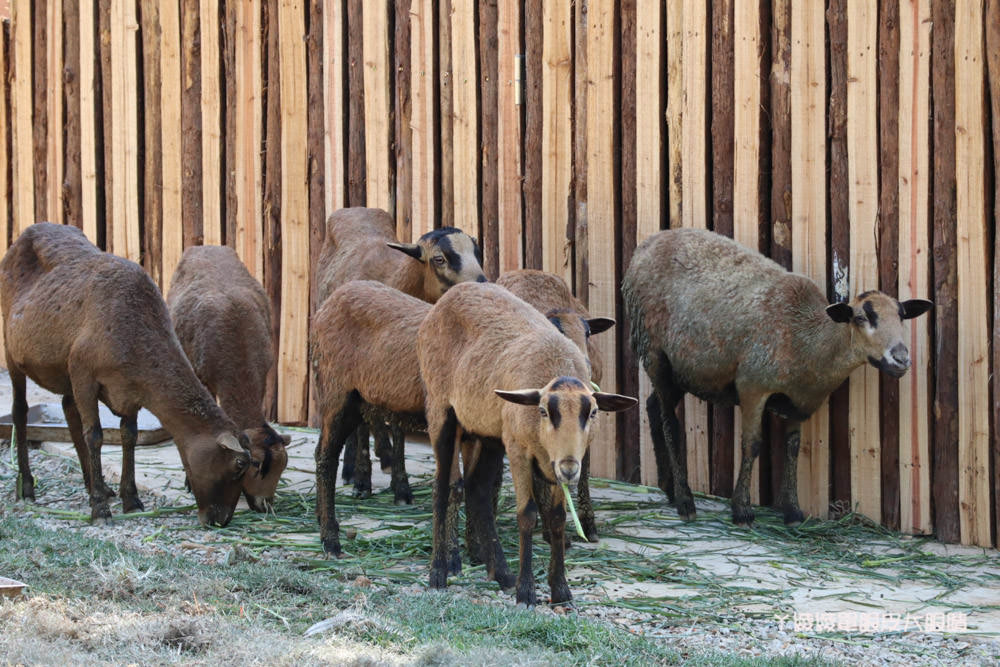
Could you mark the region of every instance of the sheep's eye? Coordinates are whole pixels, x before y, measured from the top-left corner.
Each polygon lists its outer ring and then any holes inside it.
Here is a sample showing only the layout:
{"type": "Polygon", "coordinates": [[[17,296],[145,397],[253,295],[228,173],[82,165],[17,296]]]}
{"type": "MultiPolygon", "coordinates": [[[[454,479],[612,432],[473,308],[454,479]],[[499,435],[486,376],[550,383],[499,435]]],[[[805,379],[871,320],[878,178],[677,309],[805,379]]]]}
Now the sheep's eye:
{"type": "Polygon", "coordinates": [[[864,316],[856,316],[854,319],[855,324],[859,326],[864,326],[868,323],[868,319],[864,316]]]}
{"type": "Polygon", "coordinates": [[[433,262],[438,265],[444,265],[446,260],[445,260],[444,256],[440,255],[437,255],[432,258],[433,262]]]}
{"type": "Polygon", "coordinates": [[[598,414],[598,411],[595,407],[590,414],[590,419],[592,420],[596,419],[596,418],[598,414]]]}
{"type": "Polygon", "coordinates": [[[539,407],[539,413],[542,418],[548,418],[548,414],[547,410],[543,407],[539,407]]]}

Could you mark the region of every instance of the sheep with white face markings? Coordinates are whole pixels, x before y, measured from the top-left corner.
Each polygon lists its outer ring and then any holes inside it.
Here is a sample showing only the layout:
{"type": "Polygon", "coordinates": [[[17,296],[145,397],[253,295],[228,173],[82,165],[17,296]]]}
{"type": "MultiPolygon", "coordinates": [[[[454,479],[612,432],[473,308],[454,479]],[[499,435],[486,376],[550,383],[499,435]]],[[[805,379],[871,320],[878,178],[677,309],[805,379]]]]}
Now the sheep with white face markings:
{"type": "Polygon", "coordinates": [[[695,508],[687,480],[685,450],[674,409],[686,392],[722,404],[740,404],[742,420],[742,455],[740,472],[732,498],[732,518],[737,525],[751,524],[755,516],[749,505],[749,477],[762,440],[762,418],[766,409],[791,422],[786,430],[784,477],[776,503],[788,525],[797,525],[804,517],[798,506],[796,471],[801,422],[809,417],[855,368],[868,362],[893,377],[901,377],[911,365],[902,322],[926,312],[932,305],[928,300],[914,299],[900,303],[880,291],[864,292],[849,303],[828,304],[820,288],[807,277],[786,271],[783,267],[728,238],[705,230],[681,229],[658,232],[636,249],[621,288],[631,323],[630,342],[651,380],[654,391],[647,403],[660,486],[685,520],[694,518],[695,508]]]}
{"type": "MultiPolygon", "coordinates": [[[[514,583],[500,547],[491,500],[494,478],[501,470],[504,450],[509,458],[516,496],[520,545],[520,570],[516,583],[516,601],[529,605],[537,603],[531,560],[531,538],[538,512],[532,489],[533,474],[545,478],[551,486],[577,483],[583,458],[590,444],[591,427],[598,410],[618,411],[635,405],[634,398],[592,391],[586,359],[579,349],[534,308],[498,285],[473,283],[455,286],[437,302],[420,325],[417,347],[421,375],[425,383],[428,430],[436,459],[432,555],[430,586],[441,589],[447,582],[449,548],[447,518],[448,486],[454,462],[457,429],[484,441],[480,459],[465,483],[469,517],[480,530],[481,557],[490,576],[505,588],[514,583]]],[[[553,491],[554,501],[547,517],[552,538],[549,575],[552,603],[571,600],[563,569],[565,514],[563,496],[553,491]]]]}
{"type": "MultiPolygon", "coordinates": [[[[316,286],[319,304],[323,303],[334,290],[352,280],[375,280],[423,301],[433,303],[454,284],[470,281],[486,282],[482,267],[482,253],[476,240],[460,230],[450,227],[434,230],[420,237],[416,243],[397,242],[394,219],[385,211],[375,208],[354,207],[340,209],[331,214],[326,223],[326,233],[318,264],[316,286]]],[[[344,481],[354,480],[356,497],[365,497],[371,494],[371,465],[367,445],[356,449],[356,442],[368,443],[368,426],[376,437],[376,450],[385,465],[391,465],[394,478],[406,479],[403,457],[389,457],[387,443],[389,434],[383,419],[370,412],[371,418],[359,424],[357,433],[348,440],[344,456],[344,481]]],[[[396,434],[401,433],[401,425],[389,420],[390,428],[396,434]]],[[[393,452],[403,447],[401,439],[394,439],[393,452]]],[[[406,501],[407,492],[397,496],[397,501],[406,501]]]]}

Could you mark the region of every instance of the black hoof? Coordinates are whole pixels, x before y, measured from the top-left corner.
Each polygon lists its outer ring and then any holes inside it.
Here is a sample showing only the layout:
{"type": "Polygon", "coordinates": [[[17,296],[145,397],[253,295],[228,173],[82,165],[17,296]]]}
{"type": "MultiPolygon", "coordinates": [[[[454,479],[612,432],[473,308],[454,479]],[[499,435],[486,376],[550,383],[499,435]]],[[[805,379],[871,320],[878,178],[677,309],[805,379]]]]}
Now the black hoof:
{"type": "Polygon", "coordinates": [[[345,484],[353,482],[354,474],[354,464],[349,465],[345,462],[342,469],[342,479],[345,484]]]}
{"type": "Polygon", "coordinates": [[[353,495],[354,498],[361,500],[369,498],[372,496],[372,490],[370,486],[371,485],[367,486],[355,484],[353,495]]]}
{"type": "Polygon", "coordinates": [[[534,608],[537,604],[537,597],[533,586],[529,587],[518,586],[516,593],[516,601],[518,606],[523,605],[527,608],[534,608]]]}
{"type": "Polygon", "coordinates": [[[140,512],[144,510],[144,506],[137,496],[133,498],[122,498],[123,508],[123,513],[127,513],[140,512]]]}
{"type": "Polygon", "coordinates": [[[572,595],[566,583],[552,588],[550,603],[553,604],[564,604],[572,601],[572,595]]]}
{"type": "Polygon", "coordinates": [[[322,542],[325,555],[339,559],[343,557],[339,538],[322,538],[322,542]]]}
{"type": "Polygon", "coordinates": [[[429,586],[434,589],[444,589],[447,585],[447,573],[445,568],[439,567],[432,567],[430,572],[429,581],[429,586]]]}
{"type": "Polygon", "coordinates": [[[798,508],[786,508],[783,513],[784,515],[784,522],[787,527],[796,527],[804,521],[804,513],[798,508]]]}
{"type": "Polygon", "coordinates": [[[394,501],[396,506],[407,505],[412,505],[413,501],[413,494],[408,484],[407,484],[405,488],[399,491],[394,491],[394,501]]]}
{"type": "Polygon", "coordinates": [[[456,549],[451,553],[448,561],[447,572],[450,575],[459,575],[462,571],[462,559],[460,550],[456,549]]]}
{"type": "Polygon", "coordinates": [[[379,458],[381,471],[385,474],[391,474],[392,469],[393,459],[391,455],[380,455],[379,458]]]}
{"type": "Polygon", "coordinates": [[[25,480],[21,480],[17,489],[17,500],[35,501],[35,492],[33,479],[27,479],[25,480]]]}
{"type": "Polygon", "coordinates": [[[692,498],[688,498],[682,500],[677,503],[678,516],[685,521],[693,521],[696,517],[696,510],[694,502],[692,498]]]}
{"type": "Polygon", "coordinates": [[[108,525],[111,521],[112,515],[109,508],[106,504],[97,506],[92,509],[91,524],[95,526],[101,526],[108,525]]]}
{"type": "Polygon", "coordinates": [[[733,522],[736,526],[743,527],[752,527],[755,517],[754,511],[749,507],[733,507],[732,514],[733,522]]]}
{"type": "Polygon", "coordinates": [[[496,581],[500,588],[505,592],[510,593],[514,591],[516,584],[516,578],[509,570],[507,571],[495,573],[492,578],[496,581]]]}

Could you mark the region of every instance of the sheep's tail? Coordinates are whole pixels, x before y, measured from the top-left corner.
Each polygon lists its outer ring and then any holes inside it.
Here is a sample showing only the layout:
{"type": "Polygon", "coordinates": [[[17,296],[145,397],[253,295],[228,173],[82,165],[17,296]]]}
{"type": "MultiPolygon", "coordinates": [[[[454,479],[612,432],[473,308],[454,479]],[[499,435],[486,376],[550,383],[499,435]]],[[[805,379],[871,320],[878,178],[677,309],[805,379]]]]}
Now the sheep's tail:
{"type": "Polygon", "coordinates": [[[630,345],[636,357],[645,365],[647,359],[649,344],[649,338],[644,319],[644,313],[637,295],[634,290],[631,279],[630,273],[626,273],[621,286],[624,307],[629,323],[629,339],[630,345]]]}

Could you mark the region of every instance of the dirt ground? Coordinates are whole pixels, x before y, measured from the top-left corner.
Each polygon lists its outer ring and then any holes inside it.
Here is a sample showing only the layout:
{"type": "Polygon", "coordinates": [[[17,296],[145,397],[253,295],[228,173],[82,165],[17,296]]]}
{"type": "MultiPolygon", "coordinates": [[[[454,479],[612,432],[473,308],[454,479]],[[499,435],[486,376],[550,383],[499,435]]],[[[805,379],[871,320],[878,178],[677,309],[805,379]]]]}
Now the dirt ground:
{"type": "MultiPolygon", "coordinates": [[[[687,650],[706,648],[762,657],[798,655],[862,664],[986,664],[1000,660],[1000,554],[994,550],[963,547],[892,534],[858,523],[809,522],[798,532],[785,530],[774,513],[758,509],[758,527],[750,531],[738,529],[728,521],[728,505],[715,499],[698,498],[699,519],[691,523],[680,522],[658,489],[595,481],[592,489],[602,538],[598,544],[574,544],[567,556],[568,575],[578,614],[607,621],[687,650]]],[[[199,529],[194,511],[169,516],[119,521],[103,529],[53,515],[45,521],[143,550],[164,523],[183,531],[183,538],[157,548],[198,554],[207,562],[227,563],[240,554],[220,532],[199,529]]],[[[146,508],[186,506],[194,501],[185,488],[176,448],[169,442],[137,451],[137,480],[146,508]]],[[[366,515],[361,504],[340,503],[352,491],[346,485],[337,491],[342,533],[363,535],[367,544],[391,539],[428,520],[429,494],[418,495],[421,514],[394,520],[366,515]]],[[[290,460],[280,494],[305,498],[313,493],[315,431],[291,429],[290,460]]],[[[302,527],[254,553],[256,558],[317,559],[318,535],[309,525],[311,508],[303,508],[302,527]]],[[[415,486],[425,484],[434,462],[428,445],[417,441],[408,444],[407,467],[415,486]]],[[[386,581],[405,575],[415,591],[426,583],[426,559],[393,559],[386,581]]],[[[71,496],[48,494],[43,491],[37,498],[38,508],[89,513],[82,489],[71,496]]],[[[108,481],[118,481],[121,448],[105,444],[103,458],[108,481]]],[[[489,586],[478,586],[468,594],[491,603],[513,604],[512,597],[489,586]]],[[[72,444],[48,442],[39,453],[75,459],[72,444]]],[[[0,374],[0,413],[10,405],[9,381],[5,371],[0,374]]],[[[58,403],[58,398],[31,385],[28,401],[58,403]]],[[[373,487],[376,493],[388,487],[389,479],[374,466],[373,487]]],[[[28,598],[22,613],[54,603],[28,598]]],[[[17,615],[0,612],[0,626],[17,615]]],[[[559,613],[542,606],[540,614],[559,613]]],[[[9,499],[12,489],[0,489],[9,499]]]]}

